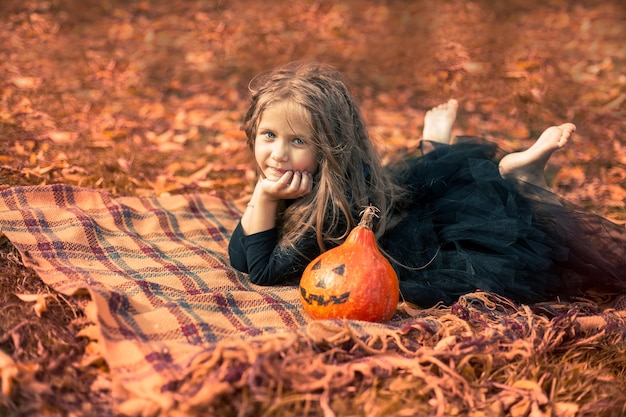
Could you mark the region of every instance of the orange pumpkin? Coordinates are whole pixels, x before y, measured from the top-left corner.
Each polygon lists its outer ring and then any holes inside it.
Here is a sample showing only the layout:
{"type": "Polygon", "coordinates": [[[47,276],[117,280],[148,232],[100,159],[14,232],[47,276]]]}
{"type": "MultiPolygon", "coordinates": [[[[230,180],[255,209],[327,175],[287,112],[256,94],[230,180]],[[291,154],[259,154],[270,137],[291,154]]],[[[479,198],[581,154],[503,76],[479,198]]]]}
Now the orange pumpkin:
{"type": "Polygon", "coordinates": [[[374,322],[387,321],[394,315],[399,299],[399,283],[394,269],[378,248],[372,228],[372,221],[378,210],[371,206],[364,210],[360,223],[350,233],[344,243],[321,254],[308,265],[303,273],[300,283],[300,298],[305,310],[313,319],[350,319],[374,322]]]}

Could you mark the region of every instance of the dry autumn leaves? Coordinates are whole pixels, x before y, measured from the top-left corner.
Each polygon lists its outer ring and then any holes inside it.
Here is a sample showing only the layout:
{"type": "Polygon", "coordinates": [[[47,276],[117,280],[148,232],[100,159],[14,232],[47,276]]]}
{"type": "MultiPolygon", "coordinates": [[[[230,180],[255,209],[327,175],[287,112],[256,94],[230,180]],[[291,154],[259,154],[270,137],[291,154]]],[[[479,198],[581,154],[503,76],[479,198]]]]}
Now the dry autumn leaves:
{"type": "Polygon", "coordinates": [[[303,58],[325,60],[338,66],[347,74],[364,105],[364,111],[387,159],[392,159],[416,145],[424,110],[445,98],[455,96],[463,105],[456,133],[479,135],[498,141],[507,150],[526,146],[544,126],[572,119],[580,129],[572,146],[554,159],[553,184],[568,199],[623,221],[626,152],[623,141],[625,35],[618,2],[583,5],[532,5],[517,1],[505,6],[450,2],[439,6],[376,4],[356,8],[350,1],[341,4],[303,3],[270,6],[264,13],[280,13],[281,19],[263,19],[252,27],[240,23],[258,19],[259,10],[252,2],[226,6],[217,2],[195,7],[182,0],[166,6],[140,2],[91,8],[74,0],[60,3],[15,5],[5,17],[4,49],[5,75],[0,113],[3,129],[2,175],[4,184],[62,182],[106,189],[118,195],[140,195],[202,191],[233,198],[247,194],[253,175],[239,125],[249,79],[278,62],[273,51],[281,51],[280,62],[303,58]],[[514,35],[521,24],[525,37],[514,35]],[[456,25],[446,19],[454,13],[456,25]]]}
{"type": "MultiPolygon", "coordinates": [[[[257,1],[152,1],[6,0],[0,8],[0,186],[64,183],[104,189],[115,195],[157,195],[192,192],[211,193],[234,200],[248,194],[255,175],[239,125],[251,77],[278,63],[305,58],[322,60],[338,66],[351,81],[386,161],[398,158],[417,144],[425,110],[454,95],[462,105],[455,133],[477,135],[496,141],[507,151],[526,147],[545,126],[572,120],[579,129],[568,147],[555,155],[549,168],[549,179],[556,191],[567,199],[621,223],[626,223],[626,13],[623,1],[513,1],[494,4],[489,1],[344,1],[340,2],[280,1],[263,4],[257,1]]],[[[85,415],[109,413],[106,365],[99,362],[83,303],[55,294],[22,266],[13,247],[2,237],[0,300],[4,308],[0,313],[0,411],[23,415],[42,413],[85,415]]]]}

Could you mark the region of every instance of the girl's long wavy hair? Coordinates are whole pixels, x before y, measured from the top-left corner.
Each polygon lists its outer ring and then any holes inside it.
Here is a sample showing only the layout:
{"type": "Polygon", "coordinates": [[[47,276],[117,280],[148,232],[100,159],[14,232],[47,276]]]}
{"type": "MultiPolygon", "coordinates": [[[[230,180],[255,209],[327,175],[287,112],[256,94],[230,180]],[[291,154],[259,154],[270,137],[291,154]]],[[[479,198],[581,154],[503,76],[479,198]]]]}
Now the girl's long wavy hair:
{"type": "Polygon", "coordinates": [[[253,152],[260,118],[268,107],[281,101],[302,106],[307,111],[313,138],[313,147],[317,155],[318,169],[314,176],[314,184],[312,192],[296,200],[287,207],[283,206],[277,220],[281,245],[293,247],[297,240],[314,231],[320,250],[325,251],[327,244],[338,245],[357,223],[359,213],[370,204],[380,209],[380,217],[374,229],[377,236],[386,230],[393,214],[395,201],[402,192],[383,168],[366,128],[364,120],[343,76],[334,68],[323,64],[311,63],[292,63],[275,69],[252,80],[250,87],[252,95],[250,105],[241,125],[246,134],[248,145],[253,152]]]}

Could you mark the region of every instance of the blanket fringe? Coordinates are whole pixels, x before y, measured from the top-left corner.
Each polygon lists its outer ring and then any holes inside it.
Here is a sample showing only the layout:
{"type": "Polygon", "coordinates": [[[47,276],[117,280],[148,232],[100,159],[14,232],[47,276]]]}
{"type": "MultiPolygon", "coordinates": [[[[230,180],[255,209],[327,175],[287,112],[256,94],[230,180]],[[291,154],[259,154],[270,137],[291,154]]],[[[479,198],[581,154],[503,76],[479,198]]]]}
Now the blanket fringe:
{"type": "Polygon", "coordinates": [[[249,339],[227,339],[199,355],[190,366],[187,375],[177,384],[172,396],[172,409],[161,411],[165,415],[235,415],[239,416],[354,415],[380,416],[396,414],[434,416],[463,415],[564,416],[608,415],[626,412],[626,397],[621,388],[626,381],[625,310],[590,310],[591,303],[557,304],[519,307],[505,299],[488,293],[474,293],[462,298],[451,307],[438,306],[427,310],[408,309],[412,314],[386,325],[373,325],[347,321],[317,321],[299,330],[271,333],[249,339]]]}

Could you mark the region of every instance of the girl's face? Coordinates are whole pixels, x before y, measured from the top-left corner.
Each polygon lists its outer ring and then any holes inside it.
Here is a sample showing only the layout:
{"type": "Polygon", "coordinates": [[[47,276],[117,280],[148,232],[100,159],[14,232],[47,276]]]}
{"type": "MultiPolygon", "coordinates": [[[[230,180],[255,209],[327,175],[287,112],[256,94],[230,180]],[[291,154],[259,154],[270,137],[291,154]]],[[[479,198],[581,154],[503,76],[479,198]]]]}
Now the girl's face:
{"type": "Polygon", "coordinates": [[[307,172],[314,174],[318,167],[316,153],[314,149],[312,140],[313,134],[306,110],[300,105],[285,101],[270,105],[261,115],[254,144],[254,151],[255,159],[264,177],[275,182],[289,171],[307,172]]]}

